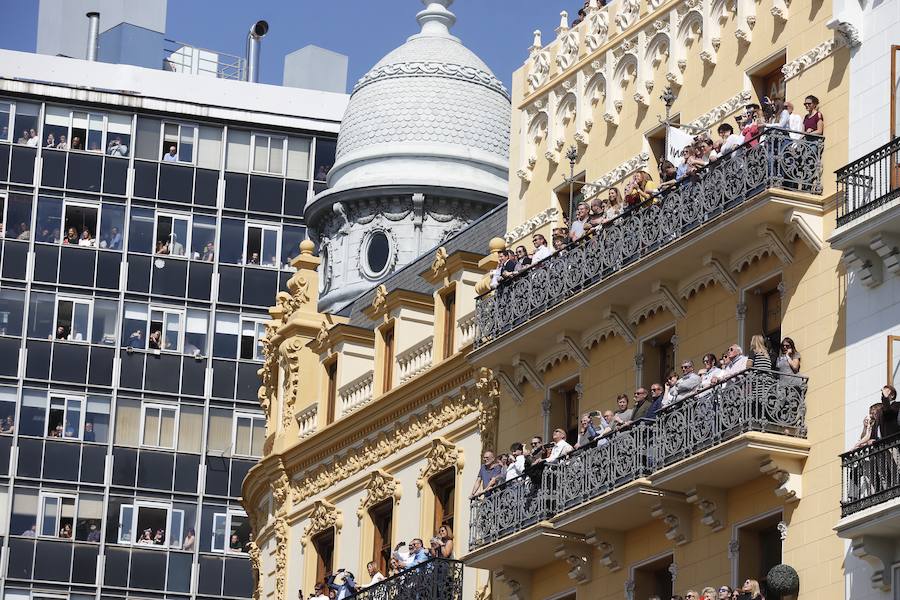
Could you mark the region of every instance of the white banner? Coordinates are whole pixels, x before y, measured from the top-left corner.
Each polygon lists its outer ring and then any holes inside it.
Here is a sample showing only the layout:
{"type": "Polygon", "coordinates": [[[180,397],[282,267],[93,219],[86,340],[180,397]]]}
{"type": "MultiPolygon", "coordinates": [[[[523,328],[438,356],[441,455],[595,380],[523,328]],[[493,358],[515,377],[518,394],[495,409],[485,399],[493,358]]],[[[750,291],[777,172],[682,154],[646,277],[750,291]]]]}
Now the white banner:
{"type": "Polygon", "coordinates": [[[684,147],[693,143],[693,136],[685,131],[677,127],[667,127],[667,138],[666,158],[677,167],[683,163],[683,157],[682,152],[684,147]]]}

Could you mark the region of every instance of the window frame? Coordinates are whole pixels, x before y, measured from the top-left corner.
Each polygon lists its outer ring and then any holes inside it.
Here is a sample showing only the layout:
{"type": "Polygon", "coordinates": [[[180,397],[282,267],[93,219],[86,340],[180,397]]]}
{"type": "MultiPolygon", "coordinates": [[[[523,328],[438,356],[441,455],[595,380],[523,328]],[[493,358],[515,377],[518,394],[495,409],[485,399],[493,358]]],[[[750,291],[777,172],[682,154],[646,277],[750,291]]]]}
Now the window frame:
{"type": "Polygon", "coordinates": [[[265,423],[266,419],[263,414],[240,411],[233,412],[232,437],[232,457],[253,458],[260,458],[252,453],[253,445],[253,437],[254,425],[256,421],[262,421],[263,425],[263,438],[265,438],[265,423]],[[237,441],[238,419],[248,419],[250,422],[250,446],[247,453],[239,451],[237,441]]]}
{"type": "Polygon", "coordinates": [[[162,119],[160,125],[160,145],[158,151],[158,162],[173,162],[176,164],[187,165],[196,166],[196,151],[198,143],[199,128],[199,124],[180,121],[167,120],[162,119]],[[174,161],[164,161],[164,155],[167,153],[165,135],[166,136],[165,130],[167,124],[178,127],[177,141],[177,152],[178,160],[174,161]],[[188,127],[193,128],[192,145],[193,149],[192,153],[192,157],[190,161],[182,160],[180,151],[183,127],[188,127]]]}
{"type": "Polygon", "coordinates": [[[78,509],[78,498],[77,494],[70,494],[54,492],[48,492],[41,490],[39,494],[37,522],[39,525],[36,529],[36,533],[38,538],[63,539],[75,540],[75,526],[77,521],[78,509]],[[43,533],[43,522],[46,515],[45,509],[46,499],[53,498],[59,502],[59,508],[56,516],[55,533],[50,535],[43,533]],[[62,538],[59,534],[61,527],[63,499],[69,499],[73,501],[72,534],[72,538],[62,538]]]}
{"type": "MultiPolygon", "coordinates": [[[[17,102],[13,99],[3,98],[0,101],[9,105],[8,120],[6,123],[8,138],[0,138],[0,143],[4,142],[13,143],[15,116],[17,102]]],[[[0,132],[2,132],[3,123],[0,123],[0,132]]],[[[41,127],[43,133],[43,126],[42,128],[41,127]]],[[[3,222],[6,223],[5,219],[3,222]]]]}
{"type": "Polygon", "coordinates": [[[230,549],[230,541],[233,519],[235,517],[247,519],[249,515],[243,510],[230,507],[224,512],[219,512],[213,513],[212,526],[212,530],[210,542],[210,552],[226,554],[236,554],[247,555],[246,551],[230,549]],[[216,521],[225,518],[223,530],[222,547],[217,547],[215,531],[216,531],[216,521]]]}
{"type": "Polygon", "coordinates": [[[141,407],[140,432],[140,446],[143,448],[149,448],[173,450],[177,449],[180,412],[178,405],[154,402],[144,402],[141,407]],[[145,437],[145,430],[147,414],[148,409],[159,411],[159,423],[156,435],[157,443],[148,443],[145,437]],[[171,446],[160,443],[162,432],[162,411],[173,411],[174,415],[174,421],[172,438],[172,442],[171,446]]]}
{"type": "Polygon", "coordinates": [[[262,267],[272,269],[281,269],[281,225],[262,221],[255,221],[249,220],[245,222],[244,235],[244,245],[242,254],[244,266],[262,267]],[[250,258],[248,252],[250,228],[257,228],[261,230],[260,237],[260,260],[259,264],[253,264],[249,262],[250,258]],[[276,259],[275,264],[266,264],[263,262],[264,258],[264,235],[266,231],[274,231],[276,235],[276,240],[275,244],[276,252],[275,257],[276,259]]]}
{"type": "Polygon", "coordinates": [[[181,259],[189,259],[191,255],[191,244],[193,220],[191,214],[187,213],[180,213],[176,211],[156,210],[154,213],[154,218],[153,235],[151,253],[154,256],[181,259]],[[159,254],[156,249],[156,245],[159,240],[159,223],[161,218],[169,218],[173,220],[172,229],[168,241],[171,242],[171,236],[174,232],[176,220],[186,221],[186,228],[185,239],[182,243],[184,253],[180,255],[171,253],[171,247],[169,254],[159,254]]]}
{"type": "MultiPolygon", "coordinates": [[[[79,110],[72,108],[70,109],[69,130],[69,146],[68,150],[71,151],[72,135],[74,128],[74,116],[76,112],[80,114],[86,115],[87,123],[85,138],[83,142],[83,148],[79,150],[74,150],[77,152],[89,152],[95,154],[105,155],[106,138],[108,122],[108,117],[107,113],[98,113],[86,110],[79,110]],[[100,130],[101,136],[100,149],[91,151],[87,147],[88,137],[91,130],[92,117],[100,116],[102,121],[100,130]]],[[[41,136],[44,133],[42,129],[41,136]]]]}
{"type": "MultiPolygon", "coordinates": [[[[94,245],[90,246],[80,246],[82,247],[98,248],[99,230],[102,213],[102,202],[98,201],[94,202],[86,199],[72,199],[65,197],[63,199],[59,244],[62,245],[65,238],[65,231],[67,216],[67,211],[70,206],[85,209],[92,209],[96,211],[96,223],[93,234],[94,245]]],[[[81,232],[77,232],[80,240],[81,232]]]]}
{"type": "MultiPolygon", "coordinates": [[[[64,342],[90,345],[90,340],[93,322],[93,298],[90,299],[79,296],[64,294],[56,295],[54,306],[54,313],[53,324],[51,334],[53,342],[64,342]],[[56,329],[59,325],[59,310],[61,302],[70,302],[73,304],[72,313],[72,319],[74,322],[75,310],[75,305],[87,305],[88,309],[88,317],[87,330],[82,340],[70,339],[56,339],[56,329]]],[[[72,335],[71,328],[67,338],[72,335]]]]}
{"type": "Polygon", "coordinates": [[[184,336],[185,330],[187,309],[180,307],[173,307],[161,305],[149,304],[147,314],[146,343],[146,349],[151,352],[163,352],[175,354],[181,354],[184,346],[184,336]],[[179,318],[178,340],[175,349],[165,348],[165,340],[167,319],[170,314],[177,314],[179,318]],[[152,328],[154,322],[153,315],[154,311],[163,313],[160,348],[156,349],[151,349],[149,345],[152,328]]]}
{"type": "Polygon", "coordinates": [[[55,439],[74,441],[83,441],[84,427],[86,418],[87,396],[67,393],[56,393],[52,392],[48,392],[45,413],[44,438],[52,438],[49,433],[50,415],[54,398],[61,398],[63,401],[63,435],[55,439]],[[77,436],[71,437],[65,435],[65,426],[69,409],[69,400],[81,402],[81,407],[79,413],[79,428],[77,436]]]}
{"type": "Polygon", "coordinates": [[[250,143],[250,156],[249,173],[273,175],[285,177],[287,158],[288,136],[280,134],[268,133],[252,131],[250,143]],[[282,158],[280,167],[281,171],[272,171],[271,158],[272,142],[273,138],[280,138],[282,147],[282,158]],[[260,170],[255,168],[257,147],[256,142],[258,138],[267,138],[266,151],[266,170],[260,170]]]}
{"type": "Polygon", "coordinates": [[[164,550],[176,547],[168,541],[173,539],[171,526],[174,514],[180,514],[181,526],[178,535],[173,538],[181,541],[184,533],[184,509],[174,509],[172,503],[135,500],[132,504],[120,504],[119,520],[116,543],[122,545],[148,547],[164,550]],[[149,544],[138,544],[137,539],[138,520],[141,508],[148,509],[161,509],[166,511],[166,525],[165,530],[167,538],[163,545],[149,544]],[[123,512],[127,509],[131,511],[131,523],[132,541],[122,541],[123,512]]]}
{"type": "Polygon", "coordinates": [[[258,317],[246,317],[241,315],[239,321],[239,334],[237,360],[264,361],[264,356],[257,358],[257,352],[260,345],[260,341],[265,334],[265,326],[268,321],[267,319],[258,317]],[[252,323],[254,327],[254,340],[253,344],[254,352],[252,358],[246,358],[242,356],[242,344],[244,336],[244,327],[245,323],[252,323]]]}

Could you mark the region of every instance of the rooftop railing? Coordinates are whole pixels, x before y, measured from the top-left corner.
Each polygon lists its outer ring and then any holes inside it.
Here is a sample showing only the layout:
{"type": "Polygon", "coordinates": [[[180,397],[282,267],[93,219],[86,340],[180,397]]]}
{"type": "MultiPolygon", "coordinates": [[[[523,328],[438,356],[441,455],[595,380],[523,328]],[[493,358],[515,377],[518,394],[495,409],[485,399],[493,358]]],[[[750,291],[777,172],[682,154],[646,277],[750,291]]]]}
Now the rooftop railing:
{"type": "Polygon", "coordinates": [[[427,561],[368,587],[349,597],[358,600],[462,600],[463,588],[463,562],[440,558],[433,558],[427,561]]]}
{"type": "Polygon", "coordinates": [[[470,548],[474,549],[495,541],[615,490],[638,478],[645,477],[696,454],[722,444],[747,432],[766,432],[801,438],[806,437],[805,400],[808,379],[803,376],[786,376],[771,370],[750,369],[660,410],[655,420],[642,420],[575,451],[555,463],[538,463],[520,476],[482,493],[471,500],[470,548]]]}
{"type": "Polygon", "coordinates": [[[162,63],[165,70],[184,73],[208,75],[226,79],[241,80],[245,77],[246,61],[243,57],[198,47],[166,38],[162,63]]]}
{"type": "Polygon", "coordinates": [[[840,169],[836,172],[839,197],[837,205],[837,225],[842,226],[866,214],[900,196],[900,138],[895,138],[890,142],[840,169]]]}
{"type": "Polygon", "coordinates": [[[761,136],[744,144],[636,208],[625,213],[546,259],[502,282],[497,289],[478,298],[476,307],[477,317],[476,349],[500,337],[520,325],[547,312],[566,299],[605,280],[630,265],[664,248],[720,216],[733,211],[765,189],[778,188],[822,194],[821,182],[823,137],[767,127],[761,136]]]}
{"type": "Polygon", "coordinates": [[[900,434],[879,440],[873,444],[841,454],[843,475],[841,508],[842,518],[881,503],[900,497],[900,434]]]}

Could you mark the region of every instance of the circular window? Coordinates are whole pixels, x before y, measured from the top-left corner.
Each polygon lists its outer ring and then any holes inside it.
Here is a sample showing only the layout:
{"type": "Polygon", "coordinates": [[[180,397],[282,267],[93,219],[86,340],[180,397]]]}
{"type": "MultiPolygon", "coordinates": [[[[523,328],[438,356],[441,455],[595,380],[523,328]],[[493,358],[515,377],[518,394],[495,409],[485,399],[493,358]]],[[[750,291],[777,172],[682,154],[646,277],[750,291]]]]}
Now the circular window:
{"type": "Polygon", "coordinates": [[[383,273],[387,267],[391,252],[391,244],[387,237],[383,231],[376,231],[369,236],[369,242],[366,246],[366,262],[369,268],[369,272],[373,277],[377,277],[383,273]]]}

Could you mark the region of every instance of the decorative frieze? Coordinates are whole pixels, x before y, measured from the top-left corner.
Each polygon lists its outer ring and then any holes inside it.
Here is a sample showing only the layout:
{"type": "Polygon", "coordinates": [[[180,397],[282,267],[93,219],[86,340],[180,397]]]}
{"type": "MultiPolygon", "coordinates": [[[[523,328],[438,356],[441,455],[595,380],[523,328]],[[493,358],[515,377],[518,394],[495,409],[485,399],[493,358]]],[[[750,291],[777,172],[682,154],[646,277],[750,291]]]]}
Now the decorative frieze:
{"type": "Polygon", "coordinates": [[[613,186],[634,172],[647,169],[650,158],[649,152],[642,152],[624,162],[608,173],[600,177],[585,185],[582,191],[586,199],[597,194],[600,190],[613,186]]]}
{"type": "Polygon", "coordinates": [[[420,471],[417,481],[417,489],[424,489],[428,479],[438,473],[447,469],[451,468],[455,469],[457,473],[461,473],[464,465],[463,453],[453,444],[444,438],[440,437],[432,440],[432,445],[425,457],[425,464],[420,471]]]}
{"type": "Polygon", "coordinates": [[[849,40],[846,36],[839,34],[834,38],[823,42],[789,62],[782,67],[782,72],[786,81],[794,78],[799,75],[805,70],[824,60],[841,47],[847,45],[849,40]]]}
{"type": "Polygon", "coordinates": [[[386,500],[390,499],[394,502],[399,502],[402,492],[400,484],[393,476],[381,469],[377,469],[371,473],[365,487],[365,495],[361,501],[357,513],[357,518],[362,519],[368,509],[386,500]]]}

